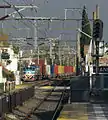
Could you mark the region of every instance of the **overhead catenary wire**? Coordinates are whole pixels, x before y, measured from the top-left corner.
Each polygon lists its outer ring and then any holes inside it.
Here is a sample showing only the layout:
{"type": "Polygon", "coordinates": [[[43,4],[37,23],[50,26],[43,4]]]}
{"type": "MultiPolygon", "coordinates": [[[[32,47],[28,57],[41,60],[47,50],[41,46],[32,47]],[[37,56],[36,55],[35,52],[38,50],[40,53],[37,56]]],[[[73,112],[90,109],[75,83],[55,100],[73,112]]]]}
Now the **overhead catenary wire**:
{"type": "MultiPolygon", "coordinates": [[[[27,1],[23,0],[23,2],[27,5],[29,5],[33,7],[33,4],[28,4],[27,1]]],[[[34,9],[37,14],[37,9],[35,7],[34,9]]],[[[33,1],[32,0],[32,2],[33,2],[33,1]]]]}
{"type": "MultiPolygon", "coordinates": [[[[27,1],[23,0],[23,2],[27,5],[31,5],[33,8],[33,4],[28,4],[27,1]]],[[[37,10],[38,9],[34,8],[36,14],[37,14],[37,10]]],[[[42,35],[42,31],[38,29],[38,30],[42,35]]],[[[39,27],[39,26],[40,25],[36,26],[39,27]]],[[[32,1],[33,3],[33,0],[32,1]]]]}
{"type": "MultiPolygon", "coordinates": [[[[13,4],[13,9],[14,7],[15,11],[14,13],[18,12],[18,14],[19,14],[21,18],[26,17],[21,13],[19,12],[24,9],[26,8],[24,8],[20,10],[16,9],[16,8],[13,4]]],[[[28,20],[26,20],[30,22],[28,23],[30,23],[34,26],[37,27],[32,21],[28,20]]],[[[2,19],[4,19],[10,16],[10,13],[9,15],[2,17],[2,19]]],[[[2,1],[6,2],[10,7],[11,5],[11,4],[5,0],[2,1]]],[[[28,27],[29,27],[29,25],[22,21],[20,22],[23,22],[24,25],[28,27]]],[[[38,31],[42,33],[39,29],[38,31]]],[[[25,0],[23,0],[23,1],[24,1],[25,0]]],[[[39,26],[38,25],[38,27],[39,27],[39,26]]]]}
{"type": "MultiPolygon", "coordinates": [[[[34,23],[32,21],[28,20],[26,21],[29,21],[34,27],[34,23]]],[[[23,17],[25,16],[21,13],[19,14],[22,19],[23,17]]],[[[15,5],[14,8],[17,12],[19,12],[18,9],[15,8],[15,5]]],[[[7,2],[9,5],[11,4],[7,2]]],[[[25,25],[28,26],[28,24],[25,25]]],[[[47,30],[46,32],[48,33],[47,30]]],[[[3,0],[5,1],[7,0],[3,0]]],[[[37,27],[36,25],[35,27],[37,27]]],[[[25,24],[25,23],[24,22],[24,24],[25,24]]]]}
{"type": "MultiPolygon", "coordinates": [[[[27,5],[29,5],[33,6],[33,4],[27,4],[27,0],[26,1],[25,3],[25,0],[22,1],[27,5]]],[[[48,29],[50,29],[50,24],[48,20],[48,29]]],[[[46,32],[48,33],[47,29],[45,29],[45,32],[46,30],[45,35],[46,37],[46,32]]],[[[37,12],[36,7],[35,9],[36,14],[37,12]]],[[[37,30],[42,33],[39,29],[37,30]]],[[[44,4],[46,1],[46,0],[44,0],[44,4]]],[[[47,1],[48,4],[48,0],[47,1]]],[[[33,0],[32,1],[33,3],[33,0]]],[[[38,22],[38,21],[37,20],[37,22],[38,22]]],[[[44,22],[45,22],[45,21],[44,20],[44,22]]],[[[51,22],[51,21],[50,20],[50,22],[51,22]]]]}
{"type": "MultiPolygon", "coordinates": [[[[21,18],[26,17],[21,13],[19,12],[24,9],[26,8],[19,9],[21,10],[16,9],[15,5],[13,5],[13,7],[16,13],[17,11],[18,13],[19,14],[21,18]]],[[[26,21],[30,21],[28,22],[31,23],[34,27],[35,25],[32,21],[28,20],[26,21]]],[[[9,5],[12,5],[10,3],[5,0],[2,0],[5,2],[9,5]]],[[[4,19],[11,16],[10,15],[9,13],[7,16],[4,16],[4,19]]]]}
{"type": "MultiPolygon", "coordinates": [[[[26,17],[21,13],[20,13],[18,9],[17,10],[13,4],[13,9],[14,7],[15,11],[14,13],[18,12],[18,14],[19,14],[21,18],[26,17]]],[[[32,21],[28,20],[30,24],[31,23],[33,26],[37,27],[32,21]]],[[[7,15],[3,18],[1,19],[4,19],[10,16],[10,15],[11,14],[7,15]]],[[[3,1],[5,2],[9,5],[11,6],[11,4],[5,0],[3,1]]],[[[23,22],[23,24],[29,27],[28,24],[27,24],[23,22]]],[[[23,10],[25,9],[24,7],[23,10]]],[[[22,9],[21,8],[21,10],[22,10],[22,9]]]]}

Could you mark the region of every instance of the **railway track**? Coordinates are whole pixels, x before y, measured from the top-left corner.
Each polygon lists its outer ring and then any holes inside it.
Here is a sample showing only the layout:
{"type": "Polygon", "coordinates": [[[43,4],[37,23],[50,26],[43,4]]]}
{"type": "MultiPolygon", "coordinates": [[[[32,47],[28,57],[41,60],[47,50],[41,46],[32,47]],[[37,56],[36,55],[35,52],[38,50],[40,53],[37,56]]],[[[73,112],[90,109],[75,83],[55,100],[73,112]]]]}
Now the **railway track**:
{"type": "Polygon", "coordinates": [[[47,85],[51,83],[51,81],[47,80],[40,80],[38,81],[37,81],[33,82],[35,81],[31,82],[23,82],[29,84],[30,83],[31,85],[31,83],[37,86],[47,85]]]}
{"type": "MultiPolygon", "coordinates": [[[[53,94],[56,92],[56,87],[60,84],[57,84],[54,88],[49,91],[48,94],[43,98],[45,99],[42,99],[32,111],[26,115],[26,117],[22,120],[32,120],[30,119],[36,120],[37,119],[38,120],[38,116],[37,118],[36,113],[38,114],[38,110],[39,112],[41,108],[42,110],[44,105],[44,109],[46,105],[47,108],[48,104],[49,104],[51,103],[47,103],[47,100],[51,99],[49,100],[55,100],[54,96],[52,99],[53,94]]],[[[61,104],[64,94],[65,88],[64,88],[63,92],[60,92],[59,95],[59,99],[55,99],[57,100],[57,102],[55,106],[57,106],[55,109],[53,114],[52,115],[52,120],[54,120],[54,119],[59,108],[61,104]]]]}
{"type": "MultiPolygon", "coordinates": [[[[64,86],[64,90],[59,90],[57,87],[60,83],[61,85],[61,81],[59,84],[55,84],[55,86],[50,89],[46,89],[40,88],[45,84],[43,83],[48,84],[49,84],[49,81],[45,81],[47,82],[43,82],[39,84],[39,81],[37,87],[35,89],[36,92],[34,98],[31,100],[34,101],[29,104],[32,104],[28,106],[30,107],[28,108],[27,107],[27,103],[24,108],[23,106],[20,107],[15,109],[11,115],[10,113],[11,117],[13,114],[14,118],[14,119],[11,120],[33,120],[31,119],[36,120],[36,119],[38,120],[38,114],[42,113],[38,111],[42,110],[41,109],[41,108],[43,109],[47,108],[47,110],[50,109],[48,110],[52,109],[53,111],[53,112],[50,117],[50,118],[54,118],[51,120],[54,120],[55,117],[58,109],[60,106],[61,102],[63,98],[64,91],[65,91],[65,87],[64,86]],[[30,109],[28,110],[26,109],[30,109]]],[[[44,120],[43,118],[42,120],[44,120]]]]}

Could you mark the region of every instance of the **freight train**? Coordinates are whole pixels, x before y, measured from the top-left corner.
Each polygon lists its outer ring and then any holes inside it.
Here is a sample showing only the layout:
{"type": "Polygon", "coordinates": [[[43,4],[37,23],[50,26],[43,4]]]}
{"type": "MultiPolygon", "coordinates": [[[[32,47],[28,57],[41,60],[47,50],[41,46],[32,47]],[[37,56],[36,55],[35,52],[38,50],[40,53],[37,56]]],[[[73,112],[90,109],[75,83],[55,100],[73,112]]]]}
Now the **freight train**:
{"type": "Polygon", "coordinates": [[[21,80],[26,81],[33,81],[44,78],[45,80],[45,78],[49,78],[53,77],[54,78],[58,76],[62,76],[73,75],[75,74],[75,67],[71,66],[64,66],[53,64],[55,65],[45,65],[44,62],[40,62],[42,63],[38,65],[35,61],[32,61],[36,64],[30,64],[32,65],[28,64],[25,68],[24,66],[23,70],[22,74],[23,73],[21,77],[21,80]]]}

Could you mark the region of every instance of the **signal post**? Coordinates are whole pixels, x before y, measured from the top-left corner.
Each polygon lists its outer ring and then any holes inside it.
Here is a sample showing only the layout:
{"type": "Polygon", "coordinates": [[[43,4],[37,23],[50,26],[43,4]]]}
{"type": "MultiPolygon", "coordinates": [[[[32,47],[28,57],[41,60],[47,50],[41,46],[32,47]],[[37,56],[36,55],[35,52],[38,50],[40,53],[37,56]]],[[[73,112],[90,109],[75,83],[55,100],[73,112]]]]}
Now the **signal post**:
{"type": "Polygon", "coordinates": [[[100,40],[102,40],[103,32],[103,24],[102,20],[99,19],[99,8],[97,4],[96,9],[96,16],[92,16],[94,17],[93,25],[93,49],[94,47],[95,49],[96,47],[96,51],[94,51],[94,49],[93,50],[93,56],[92,54],[93,58],[96,58],[96,61],[92,61],[95,62],[96,70],[96,74],[100,73],[99,72],[98,70],[99,66],[99,56],[100,58],[99,51],[99,43],[103,41],[100,40]],[[95,46],[94,44],[95,42],[95,46]]]}

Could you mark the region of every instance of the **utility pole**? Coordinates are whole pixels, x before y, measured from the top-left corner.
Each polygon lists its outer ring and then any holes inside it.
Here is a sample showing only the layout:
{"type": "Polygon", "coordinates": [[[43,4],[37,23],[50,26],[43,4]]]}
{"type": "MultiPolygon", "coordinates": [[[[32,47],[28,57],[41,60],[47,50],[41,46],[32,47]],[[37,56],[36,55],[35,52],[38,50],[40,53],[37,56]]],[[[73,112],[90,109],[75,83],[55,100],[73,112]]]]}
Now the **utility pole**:
{"type": "Polygon", "coordinates": [[[40,56],[39,45],[37,49],[38,49],[38,66],[39,64],[39,57],[40,59],[39,54],[40,56]]]}
{"type": "Polygon", "coordinates": [[[81,59],[80,52],[80,32],[77,32],[77,47],[78,57],[78,61],[80,64],[80,57],[81,59]]]}
{"type": "MultiPolygon", "coordinates": [[[[59,57],[60,65],[62,65],[61,60],[61,52],[60,45],[60,41],[59,43],[59,57]]],[[[59,39],[61,40],[61,35],[60,33],[59,39]]]]}
{"type": "Polygon", "coordinates": [[[35,19],[34,21],[34,45],[35,51],[37,48],[37,24],[35,19]]]}
{"type": "MultiPolygon", "coordinates": [[[[95,42],[96,48],[96,74],[98,74],[99,70],[98,72],[99,66],[99,41],[100,41],[98,37],[95,41],[97,42],[95,42]]],[[[96,19],[99,19],[99,7],[100,6],[96,5],[96,19]]]]}
{"type": "MultiPolygon", "coordinates": [[[[80,35],[79,34],[81,33],[77,32],[76,37],[76,51],[77,49],[76,58],[76,75],[78,75],[78,68],[80,60],[80,35]]],[[[77,12],[82,13],[82,8],[66,8],[65,11],[65,21],[67,18],[67,11],[77,12]]],[[[77,24],[77,28],[79,28],[79,20],[76,20],[77,24]]]]}
{"type": "MultiPolygon", "coordinates": [[[[92,54],[94,55],[95,53],[95,49],[96,45],[95,47],[95,41],[93,37],[91,38],[93,38],[92,43],[92,52],[93,50],[92,54]]],[[[96,21],[96,12],[93,12],[93,23],[94,21],[95,19],[96,21]]],[[[93,57],[92,62],[93,60],[93,65],[95,65],[95,57],[93,57]]]]}
{"type": "Polygon", "coordinates": [[[49,40],[50,44],[50,58],[51,66],[53,64],[52,51],[52,43],[51,39],[49,40]]]}
{"type": "MultiPolygon", "coordinates": [[[[76,52],[77,50],[76,55],[76,75],[78,75],[78,71],[80,60],[80,34],[81,33],[77,32],[76,37],[76,52]]],[[[77,28],[79,28],[79,21],[77,21],[77,28]]]]}

